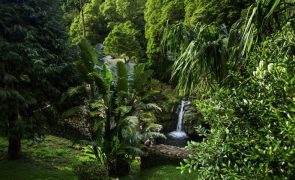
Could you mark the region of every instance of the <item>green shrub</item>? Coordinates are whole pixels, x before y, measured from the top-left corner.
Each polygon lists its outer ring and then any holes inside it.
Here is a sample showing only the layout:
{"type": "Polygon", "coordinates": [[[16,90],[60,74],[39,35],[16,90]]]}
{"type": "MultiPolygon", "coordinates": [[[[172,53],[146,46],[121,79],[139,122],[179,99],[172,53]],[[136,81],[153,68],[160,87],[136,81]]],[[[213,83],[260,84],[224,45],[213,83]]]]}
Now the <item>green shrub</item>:
{"type": "Polygon", "coordinates": [[[102,165],[95,161],[85,161],[87,162],[83,162],[75,167],[74,170],[75,174],[77,175],[79,180],[109,180],[108,172],[105,166],[102,165]]]}
{"type": "Polygon", "coordinates": [[[288,24],[287,26],[255,48],[250,55],[250,61],[247,74],[249,75],[249,79],[243,80],[240,76],[235,79],[241,78],[241,83],[237,86],[233,88],[226,88],[210,93],[210,98],[200,101],[195,102],[205,119],[212,127],[211,131],[207,135],[207,139],[200,143],[190,143],[189,148],[194,152],[192,156],[186,160],[180,169],[190,171],[197,170],[199,179],[213,179],[217,178],[224,179],[292,179],[295,175],[295,100],[294,96],[295,92],[295,63],[294,59],[295,41],[295,30],[288,24]]]}

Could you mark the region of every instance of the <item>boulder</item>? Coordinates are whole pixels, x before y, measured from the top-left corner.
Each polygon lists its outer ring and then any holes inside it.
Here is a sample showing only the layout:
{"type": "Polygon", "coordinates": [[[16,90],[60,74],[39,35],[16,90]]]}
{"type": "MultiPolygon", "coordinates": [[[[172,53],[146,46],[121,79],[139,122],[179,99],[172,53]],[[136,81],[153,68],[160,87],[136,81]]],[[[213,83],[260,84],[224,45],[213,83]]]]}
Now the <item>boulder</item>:
{"type": "Polygon", "coordinates": [[[141,167],[142,169],[159,165],[168,164],[174,164],[178,165],[182,160],[188,157],[190,153],[187,149],[169,145],[167,145],[159,144],[161,145],[145,146],[144,150],[146,154],[141,157],[141,167]]]}

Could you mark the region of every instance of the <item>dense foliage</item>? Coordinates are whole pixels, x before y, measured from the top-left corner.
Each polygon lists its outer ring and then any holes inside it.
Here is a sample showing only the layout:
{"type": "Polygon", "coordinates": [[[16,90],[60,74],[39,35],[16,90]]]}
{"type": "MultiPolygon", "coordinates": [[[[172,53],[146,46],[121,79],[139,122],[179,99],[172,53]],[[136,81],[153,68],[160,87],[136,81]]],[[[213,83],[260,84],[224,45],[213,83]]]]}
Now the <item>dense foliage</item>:
{"type": "MultiPolygon", "coordinates": [[[[101,0],[91,0],[91,1],[83,5],[83,13],[85,29],[85,36],[91,43],[95,45],[99,42],[101,42],[102,43],[104,39],[107,35],[109,31],[107,25],[106,21],[102,14],[100,10],[100,6],[103,1],[101,0]]],[[[82,16],[80,11],[80,14],[76,16],[71,24],[69,34],[72,38],[73,43],[75,43],[79,41],[83,36],[82,25],[82,16]]]]}
{"type": "Polygon", "coordinates": [[[195,103],[210,128],[196,127],[198,133],[207,136],[202,143],[191,143],[188,148],[195,152],[182,164],[181,169],[190,171],[195,170],[200,179],[213,179],[217,177],[224,179],[257,179],[266,178],[291,179],[294,175],[294,96],[294,3],[283,1],[256,1],[247,9],[248,13],[244,15],[229,28],[217,24],[201,22],[192,29],[180,23],[176,25],[168,26],[163,38],[164,50],[173,54],[176,58],[173,68],[173,77],[178,79],[178,88],[182,94],[191,93],[189,94],[201,93],[195,103]],[[204,88],[211,91],[204,92],[204,88]]]}
{"type": "Polygon", "coordinates": [[[97,53],[84,38],[79,42],[80,54],[81,58],[76,63],[77,69],[83,82],[79,87],[71,88],[68,93],[70,97],[79,94],[84,94],[83,103],[76,107],[70,109],[64,114],[69,117],[81,114],[86,119],[90,127],[91,140],[81,141],[84,144],[92,146],[94,155],[102,165],[106,166],[110,173],[110,175],[115,177],[125,175],[130,171],[130,159],[142,154],[141,147],[141,142],[150,137],[159,137],[164,136],[152,128],[157,126],[147,114],[151,114],[155,111],[161,110],[157,105],[149,103],[143,103],[143,99],[153,92],[148,91],[147,83],[152,72],[145,70],[145,64],[139,64],[135,66],[131,64],[126,64],[119,62],[113,67],[98,59],[97,53]],[[138,127],[144,124],[144,129],[138,127]]]}
{"type": "Polygon", "coordinates": [[[45,132],[45,120],[50,117],[48,114],[44,116],[45,111],[52,111],[56,103],[59,99],[61,92],[66,90],[73,81],[72,77],[71,62],[72,60],[66,34],[62,22],[62,15],[60,10],[58,1],[53,1],[56,3],[51,3],[41,0],[28,0],[23,2],[15,1],[2,1],[0,8],[1,19],[0,28],[0,49],[1,55],[0,70],[0,91],[1,107],[0,111],[1,121],[0,120],[1,135],[7,136],[9,140],[9,158],[17,158],[20,154],[21,148],[20,139],[27,137],[33,137],[41,134],[45,132]]]}
{"type": "Polygon", "coordinates": [[[294,177],[294,166],[295,162],[294,155],[294,136],[295,129],[294,122],[294,109],[295,105],[294,96],[294,48],[295,32],[290,23],[282,31],[275,34],[254,49],[250,56],[253,66],[248,68],[249,77],[246,79],[242,79],[238,87],[231,89],[222,89],[208,94],[211,98],[199,100],[195,102],[198,108],[204,116],[205,120],[211,125],[211,129],[208,133],[205,141],[201,143],[193,143],[189,145],[189,148],[197,152],[187,160],[187,164],[181,167],[185,169],[196,169],[200,178],[211,177],[215,177],[245,179],[259,179],[267,177],[271,177],[281,179],[294,177]]]}
{"type": "Polygon", "coordinates": [[[104,42],[105,49],[104,50],[105,53],[111,54],[118,57],[122,57],[132,59],[134,59],[133,62],[138,62],[139,60],[138,58],[144,56],[142,47],[138,39],[140,36],[140,32],[135,28],[133,23],[130,21],[128,21],[124,23],[119,23],[115,25],[104,42]]]}
{"type": "Polygon", "coordinates": [[[154,142],[159,143],[155,138],[166,138],[160,132],[162,128],[169,129],[172,112],[181,97],[192,101],[183,108],[184,118],[184,126],[192,141],[188,145],[185,154],[190,154],[179,166],[180,171],[193,173],[197,179],[294,179],[295,155],[295,7],[294,0],[103,0],[56,0],[52,1],[40,0],[2,0],[0,4],[0,51],[1,55],[0,68],[0,135],[8,138],[8,157],[12,159],[19,158],[21,151],[21,138],[38,138],[49,131],[47,124],[57,121],[61,124],[67,122],[70,127],[79,118],[73,129],[81,138],[78,145],[81,151],[90,148],[93,161],[86,162],[74,168],[79,179],[105,179],[124,176],[130,172],[131,162],[144,154],[154,142]],[[67,41],[74,43],[76,48],[72,47],[67,41]]]}
{"type": "Polygon", "coordinates": [[[157,78],[168,81],[170,79],[171,71],[171,66],[172,62],[165,57],[162,53],[160,43],[161,45],[161,41],[163,34],[165,25],[169,22],[171,24],[183,19],[184,17],[184,5],[182,0],[178,1],[179,0],[172,0],[174,1],[166,0],[162,1],[154,0],[148,0],[146,4],[145,15],[145,36],[147,40],[147,48],[146,52],[148,59],[149,63],[151,64],[153,69],[155,69],[157,78]]]}
{"type": "Polygon", "coordinates": [[[106,0],[101,6],[101,10],[106,20],[111,31],[104,42],[105,52],[115,56],[120,57],[132,59],[135,61],[141,61],[145,57],[144,52],[145,47],[144,30],[144,25],[143,12],[145,5],[145,0],[123,0],[119,1],[113,0],[106,0]]]}
{"type": "Polygon", "coordinates": [[[87,162],[83,162],[75,167],[75,174],[77,174],[79,180],[86,180],[84,179],[91,180],[107,180],[111,179],[109,178],[107,169],[99,163],[95,161],[85,161],[87,162]]]}
{"type": "Polygon", "coordinates": [[[205,0],[185,0],[185,13],[186,11],[185,20],[186,24],[189,25],[193,26],[197,23],[200,22],[209,24],[213,22],[215,22],[219,24],[231,25],[238,20],[241,15],[242,14],[244,9],[245,9],[255,1],[253,0],[247,0],[249,1],[241,0],[212,0],[209,2],[205,0]]]}

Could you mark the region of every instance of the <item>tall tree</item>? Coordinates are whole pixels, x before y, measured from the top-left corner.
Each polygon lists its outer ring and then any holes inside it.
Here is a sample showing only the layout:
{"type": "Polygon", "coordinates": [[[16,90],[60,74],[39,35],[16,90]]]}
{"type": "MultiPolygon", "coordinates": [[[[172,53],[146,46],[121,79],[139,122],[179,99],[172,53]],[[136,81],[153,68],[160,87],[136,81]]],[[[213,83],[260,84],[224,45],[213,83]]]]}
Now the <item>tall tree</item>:
{"type": "Polygon", "coordinates": [[[69,85],[72,81],[71,74],[71,58],[67,41],[67,37],[62,22],[62,15],[60,9],[60,4],[58,0],[49,2],[45,0],[27,0],[23,1],[13,0],[5,0],[1,2],[0,11],[1,20],[0,25],[0,52],[1,56],[0,67],[0,99],[1,103],[0,110],[0,131],[9,139],[8,156],[12,160],[20,157],[21,149],[21,139],[33,137],[41,134],[45,132],[45,126],[46,118],[43,112],[53,107],[59,98],[60,92],[66,90],[69,85]],[[62,81],[61,76],[64,78],[62,81]]]}
{"type": "Polygon", "coordinates": [[[114,26],[114,27],[107,37],[104,42],[105,48],[105,53],[111,54],[119,57],[122,56],[126,56],[132,59],[136,59],[145,55],[143,55],[144,53],[142,47],[139,41],[138,41],[140,33],[139,31],[135,29],[134,24],[129,21],[128,21],[124,23],[120,23],[114,26]]]}
{"type": "Polygon", "coordinates": [[[144,35],[144,8],[146,0],[123,0],[119,1],[115,0],[106,0],[100,7],[101,11],[108,23],[108,27],[111,29],[111,33],[109,33],[104,43],[107,51],[106,52],[116,56],[122,56],[131,58],[133,55],[133,58],[138,60],[144,58],[145,40],[144,35]]]}
{"type": "Polygon", "coordinates": [[[209,24],[215,22],[219,24],[224,24],[229,26],[231,25],[239,19],[244,9],[245,9],[252,4],[256,0],[212,0],[208,2],[207,0],[185,0],[185,8],[186,12],[185,19],[186,24],[189,25],[193,26],[197,23],[200,22],[209,24]]]}
{"type": "Polygon", "coordinates": [[[166,57],[162,54],[161,49],[161,41],[164,30],[164,28],[167,23],[172,24],[178,21],[183,21],[185,13],[184,10],[184,0],[161,0],[163,1],[155,0],[147,0],[146,6],[144,14],[145,22],[145,36],[147,40],[147,49],[146,51],[148,59],[156,73],[157,78],[164,80],[169,81],[171,73],[171,69],[170,68],[173,62],[166,59],[166,57]]]}
{"type": "Polygon", "coordinates": [[[92,0],[88,2],[84,1],[83,6],[82,6],[80,11],[80,15],[77,15],[73,20],[70,27],[69,33],[72,38],[73,43],[77,43],[83,36],[86,38],[94,45],[100,42],[102,42],[109,32],[106,21],[102,14],[100,10],[100,5],[102,4],[103,0],[92,0]]]}

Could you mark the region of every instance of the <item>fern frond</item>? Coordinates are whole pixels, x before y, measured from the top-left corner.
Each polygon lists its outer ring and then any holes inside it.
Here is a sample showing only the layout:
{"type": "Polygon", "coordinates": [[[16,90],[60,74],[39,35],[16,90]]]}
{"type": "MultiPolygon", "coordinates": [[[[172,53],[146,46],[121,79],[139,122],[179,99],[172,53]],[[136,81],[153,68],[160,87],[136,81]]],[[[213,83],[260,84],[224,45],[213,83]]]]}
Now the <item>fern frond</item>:
{"type": "Polygon", "coordinates": [[[160,108],[157,104],[153,103],[149,103],[145,104],[144,103],[140,103],[137,107],[138,109],[145,110],[153,110],[161,112],[162,111],[161,106],[160,108]]]}
{"type": "Polygon", "coordinates": [[[109,85],[106,83],[104,78],[100,76],[97,72],[92,72],[88,74],[89,76],[89,77],[93,78],[95,82],[97,87],[98,87],[98,91],[103,95],[106,95],[108,93],[109,85]]]}
{"type": "Polygon", "coordinates": [[[128,154],[132,154],[134,156],[139,156],[144,155],[144,153],[140,148],[133,146],[123,146],[123,148],[124,150],[122,151],[126,153],[126,151],[130,153],[128,154]]]}
{"type": "Polygon", "coordinates": [[[96,51],[95,50],[87,40],[83,38],[84,39],[81,39],[78,45],[79,45],[81,52],[80,51],[81,59],[85,67],[87,68],[88,72],[93,71],[95,65],[98,64],[98,56],[96,51]]]}

